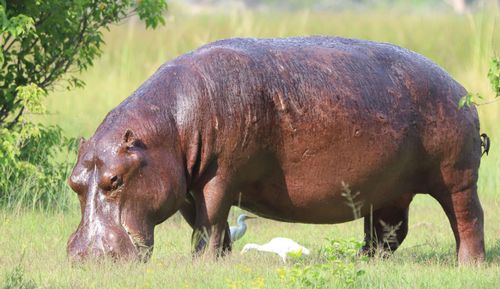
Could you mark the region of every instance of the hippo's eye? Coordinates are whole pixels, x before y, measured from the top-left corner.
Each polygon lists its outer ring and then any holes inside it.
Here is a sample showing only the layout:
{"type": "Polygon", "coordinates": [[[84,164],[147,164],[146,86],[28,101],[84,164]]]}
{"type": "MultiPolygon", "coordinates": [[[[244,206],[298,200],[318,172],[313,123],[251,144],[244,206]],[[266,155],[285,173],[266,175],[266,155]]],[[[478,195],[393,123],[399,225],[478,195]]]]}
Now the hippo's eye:
{"type": "Polygon", "coordinates": [[[100,181],[99,185],[103,190],[108,191],[113,191],[117,189],[123,184],[123,180],[121,176],[113,174],[104,174],[100,181]]]}
{"type": "Polygon", "coordinates": [[[110,186],[111,190],[115,190],[123,184],[122,179],[122,178],[115,175],[116,176],[111,177],[110,180],[110,186]]]}

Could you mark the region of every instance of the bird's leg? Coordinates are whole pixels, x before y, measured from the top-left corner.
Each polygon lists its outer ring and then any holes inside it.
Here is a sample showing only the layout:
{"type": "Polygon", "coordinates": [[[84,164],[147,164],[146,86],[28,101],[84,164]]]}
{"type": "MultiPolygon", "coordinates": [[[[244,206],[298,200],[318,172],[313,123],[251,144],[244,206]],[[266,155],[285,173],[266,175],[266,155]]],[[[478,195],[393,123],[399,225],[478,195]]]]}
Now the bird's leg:
{"type": "Polygon", "coordinates": [[[284,254],[280,254],[280,258],[281,257],[284,264],[287,264],[287,254],[286,253],[284,254]]]}
{"type": "Polygon", "coordinates": [[[200,254],[208,250],[207,253],[213,256],[222,256],[231,250],[231,245],[229,229],[227,219],[231,205],[230,199],[226,193],[226,187],[224,182],[219,180],[218,176],[214,176],[205,183],[202,188],[194,191],[195,207],[195,217],[193,239],[195,246],[195,253],[200,254]]]}

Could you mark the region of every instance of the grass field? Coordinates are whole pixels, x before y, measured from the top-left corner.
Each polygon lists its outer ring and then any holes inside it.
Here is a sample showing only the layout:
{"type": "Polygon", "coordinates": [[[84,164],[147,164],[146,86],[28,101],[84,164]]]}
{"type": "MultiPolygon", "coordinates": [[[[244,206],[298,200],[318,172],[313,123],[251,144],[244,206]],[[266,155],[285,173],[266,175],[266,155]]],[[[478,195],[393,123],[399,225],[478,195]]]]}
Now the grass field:
{"type": "MultiPolygon", "coordinates": [[[[80,215],[76,212],[52,214],[54,213],[26,212],[18,214],[0,213],[0,248],[0,271],[5,277],[20,263],[25,271],[24,277],[33,279],[39,286],[47,288],[275,288],[289,288],[281,280],[277,271],[284,266],[278,256],[262,254],[252,251],[240,256],[238,252],[246,242],[264,243],[276,236],[284,236],[296,240],[312,250],[311,260],[317,258],[319,249],[327,244],[326,238],[361,240],[363,224],[359,221],[336,225],[309,225],[280,223],[262,219],[249,221],[249,229],[246,235],[236,244],[232,255],[216,263],[209,261],[192,261],[190,253],[190,227],[177,215],[156,228],[155,249],[151,262],[145,264],[95,263],[75,266],[66,261],[65,246],[68,236],[78,224],[80,215]]],[[[485,212],[487,261],[483,267],[460,268],[456,266],[454,252],[455,248],[453,236],[445,215],[435,201],[426,196],[418,196],[411,207],[409,235],[399,250],[388,260],[376,259],[358,266],[366,272],[353,284],[352,288],[497,288],[500,274],[500,231],[497,214],[500,204],[494,197],[482,198],[485,212]]]]}
{"type": "MultiPolygon", "coordinates": [[[[108,111],[129,95],[164,62],[210,41],[234,36],[279,37],[298,35],[334,35],[390,42],[416,51],[428,57],[446,69],[471,92],[478,92],[488,98],[493,97],[486,76],[489,58],[495,53],[500,54],[500,27],[497,13],[484,13],[471,16],[458,16],[441,12],[418,11],[324,12],[279,12],[203,11],[188,13],[185,9],[172,7],[165,27],[154,31],[147,31],[133,20],[115,27],[105,34],[107,44],[103,55],[83,77],[87,84],[85,88],[67,92],[58,87],[50,96],[47,103],[52,115],[41,121],[61,125],[69,135],[89,137],[108,111]]],[[[249,230],[243,239],[235,244],[235,253],[221,261],[192,261],[190,254],[190,230],[187,224],[177,215],[156,228],[155,249],[151,262],[145,264],[97,263],[74,265],[67,262],[65,248],[68,236],[79,223],[79,212],[76,195],[67,190],[59,192],[74,199],[72,209],[60,212],[18,211],[0,211],[0,285],[18,282],[46,288],[288,288],[289,284],[280,278],[279,269],[284,267],[278,257],[250,252],[244,256],[237,253],[246,242],[264,243],[276,236],[290,237],[311,249],[313,253],[308,262],[318,259],[318,250],[327,244],[327,238],[362,240],[362,224],[360,220],[344,224],[319,226],[283,223],[260,219],[249,221],[249,230]]],[[[354,288],[498,288],[500,281],[500,232],[498,212],[500,207],[500,101],[479,107],[482,130],[490,135],[493,142],[489,157],[484,157],[480,173],[479,191],[485,214],[487,261],[482,267],[457,267],[454,254],[455,246],[451,229],[444,213],[435,201],[427,196],[418,196],[410,208],[410,229],[408,237],[393,257],[387,260],[375,259],[368,262],[360,262],[357,266],[366,272],[350,285],[354,288]]],[[[236,209],[230,214],[232,223],[240,210],[236,209]]],[[[334,283],[326,283],[322,288],[332,288],[334,283]]]]}

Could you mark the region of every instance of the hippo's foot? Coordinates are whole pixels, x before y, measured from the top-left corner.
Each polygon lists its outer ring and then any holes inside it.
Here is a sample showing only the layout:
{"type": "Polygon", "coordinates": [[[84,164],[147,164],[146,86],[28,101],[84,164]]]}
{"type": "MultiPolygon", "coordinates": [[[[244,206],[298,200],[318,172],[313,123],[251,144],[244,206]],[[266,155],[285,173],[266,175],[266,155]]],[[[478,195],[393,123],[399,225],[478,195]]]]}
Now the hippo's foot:
{"type": "Polygon", "coordinates": [[[392,255],[392,251],[389,249],[384,248],[375,244],[366,244],[358,251],[357,256],[359,257],[366,256],[372,258],[372,257],[376,257],[381,259],[385,259],[390,257],[392,255]]]}

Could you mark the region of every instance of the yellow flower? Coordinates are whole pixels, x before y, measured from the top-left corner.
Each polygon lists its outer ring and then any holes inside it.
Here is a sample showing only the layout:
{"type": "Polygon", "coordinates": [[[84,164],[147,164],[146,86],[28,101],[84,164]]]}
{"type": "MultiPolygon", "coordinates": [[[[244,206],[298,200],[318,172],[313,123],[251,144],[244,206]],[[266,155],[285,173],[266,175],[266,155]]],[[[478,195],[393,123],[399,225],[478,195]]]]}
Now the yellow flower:
{"type": "Polygon", "coordinates": [[[227,284],[228,282],[228,287],[231,289],[241,289],[242,287],[242,282],[239,280],[234,280],[226,279],[227,284]]]}
{"type": "Polygon", "coordinates": [[[246,273],[250,273],[252,272],[252,268],[248,266],[242,265],[239,266],[241,271],[246,273]]]}
{"type": "Polygon", "coordinates": [[[252,283],[252,285],[251,289],[261,289],[263,288],[265,283],[265,279],[262,277],[258,276],[252,283]]]}
{"type": "Polygon", "coordinates": [[[278,268],[277,271],[279,277],[282,282],[285,278],[286,276],[286,272],[287,273],[285,268],[278,268]]]}

